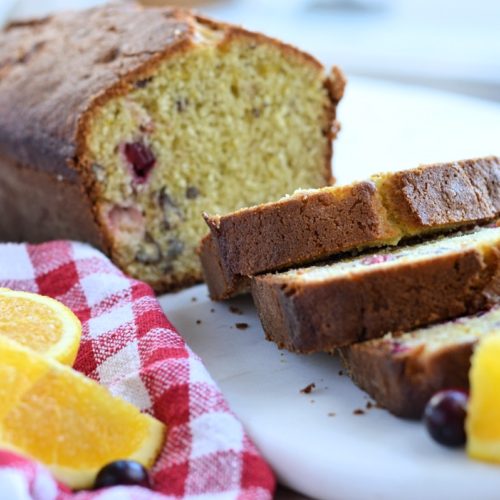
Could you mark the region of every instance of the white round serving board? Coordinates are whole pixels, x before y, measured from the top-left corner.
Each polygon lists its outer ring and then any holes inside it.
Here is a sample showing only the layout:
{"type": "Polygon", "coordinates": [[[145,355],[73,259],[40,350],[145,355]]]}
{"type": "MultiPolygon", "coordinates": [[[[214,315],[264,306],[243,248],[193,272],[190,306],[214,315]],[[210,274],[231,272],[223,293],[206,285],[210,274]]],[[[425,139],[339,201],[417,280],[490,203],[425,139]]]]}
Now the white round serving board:
{"type": "MultiPolygon", "coordinates": [[[[469,460],[462,450],[449,450],[436,444],[430,439],[421,423],[401,420],[380,409],[366,407],[369,397],[352,384],[348,377],[339,375],[340,363],[334,357],[323,354],[302,356],[278,350],[274,344],[266,341],[250,297],[243,297],[224,303],[212,303],[203,284],[176,294],[164,295],[159,299],[169,318],[182,334],[191,348],[200,356],[282,484],[312,497],[343,500],[380,499],[408,500],[415,499],[500,499],[500,466],[493,466],[469,460]],[[308,395],[299,391],[314,382],[316,389],[308,395]],[[248,329],[238,329],[235,323],[248,323],[248,329]],[[244,314],[231,313],[230,306],[239,308],[244,314]],[[353,414],[358,409],[365,411],[360,415],[353,414]]],[[[500,153],[500,105],[488,102],[416,88],[352,78],[338,112],[343,128],[335,145],[334,170],[339,183],[361,178],[377,171],[408,168],[435,161],[445,161],[500,153]]]]}

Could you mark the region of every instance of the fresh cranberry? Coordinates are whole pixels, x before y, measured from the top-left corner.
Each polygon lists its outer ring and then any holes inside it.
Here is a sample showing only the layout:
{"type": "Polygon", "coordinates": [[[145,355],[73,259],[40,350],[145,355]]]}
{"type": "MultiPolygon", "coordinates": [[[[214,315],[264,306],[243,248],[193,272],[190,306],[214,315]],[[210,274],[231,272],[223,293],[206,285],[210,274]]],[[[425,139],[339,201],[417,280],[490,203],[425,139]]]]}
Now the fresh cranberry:
{"type": "Polygon", "coordinates": [[[428,431],[434,440],[441,444],[451,447],[456,447],[464,445],[466,440],[465,427],[465,420],[467,412],[468,394],[466,391],[458,389],[450,389],[437,392],[428,402],[424,414],[424,421],[428,431]]]}
{"type": "Polygon", "coordinates": [[[382,263],[390,261],[394,259],[393,255],[389,254],[376,254],[363,258],[361,262],[364,265],[370,265],[382,263]]]}
{"type": "Polygon", "coordinates": [[[136,485],[149,488],[151,487],[149,476],[147,471],[142,464],[131,460],[118,460],[105,465],[98,473],[95,480],[94,487],[96,489],[120,485],[136,485]]]}
{"type": "Polygon", "coordinates": [[[391,353],[394,354],[400,354],[408,351],[409,350],[408,346],[406,346],[394,339],[391,343],[391,353]]]}
{"type": "Polygon", "coordinates": [[[124,152],[127,160],[131,165],[136,176],[142,183],[146,179],[149,173],[156,163],[156,159],[150,148],[142,142],[135,142],[131,143],[125,143],[124,152]]]}

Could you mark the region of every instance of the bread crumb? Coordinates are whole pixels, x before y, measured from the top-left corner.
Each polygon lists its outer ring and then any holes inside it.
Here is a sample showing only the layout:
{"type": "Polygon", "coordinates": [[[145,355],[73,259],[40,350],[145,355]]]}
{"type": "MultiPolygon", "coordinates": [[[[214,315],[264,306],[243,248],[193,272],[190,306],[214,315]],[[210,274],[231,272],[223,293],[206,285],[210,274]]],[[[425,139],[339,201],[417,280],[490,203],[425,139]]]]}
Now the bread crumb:
{"type": "Polygon", "coordinates": [[[343,376],[344,374],[343,370],[339,370],[338,374],[339,376],[343,376]]]}
{"type": "Polygon", "coordinates": [[[197,302],[197,298],[196,297],[192,297],[191,300],[193,302],[197,302]]]}
{"type": "Polygon", "coordinates": [[[363,415],[365,414],[364,410],[360,409],[355,409],[353,412],[354,415],[363,415]]]}
{"type": "Polygon", "coordinates": [[[196,324],[200,324],[203,322],[199,319],[197,319],[196,322],[196,324]]]}
{"type": "Polygon", "coordinates": [[[369,400],[366,404],[366,409],[368,409],[368,410],[373,408],[376,406],[370,401],[369,400]]]}
{"type": "Polygon", "coordinates": [[[302,393],[307,394],[308,394],[312,392],[315,388],[316,387],[315,383],[311,383],[299,391],[302,393]]]}
{"type": "Polygon", "coordinates": [[[212,307],[210,310],[211,313],[214,313],[215,311],[214,307],[213,309],[212,307]]]}
{"type": "Polygon", "coordinates": [[[337,415],[336,414],[335,412],[329,412],[328,415],[329,417],[333,417],[337,415]]]}
{"type": "Polygon", "coordinates": [[[235,306],[230,306],[229,309],[233,314],[242,315],[243,315],[243,311],[237,307],[235,306]]]}
{"type": "Polygon", "coordinates": [[[237,329],[244,330],[248,328],[250,326],[246,323],[236,323],[235,325],[237,329]]]}

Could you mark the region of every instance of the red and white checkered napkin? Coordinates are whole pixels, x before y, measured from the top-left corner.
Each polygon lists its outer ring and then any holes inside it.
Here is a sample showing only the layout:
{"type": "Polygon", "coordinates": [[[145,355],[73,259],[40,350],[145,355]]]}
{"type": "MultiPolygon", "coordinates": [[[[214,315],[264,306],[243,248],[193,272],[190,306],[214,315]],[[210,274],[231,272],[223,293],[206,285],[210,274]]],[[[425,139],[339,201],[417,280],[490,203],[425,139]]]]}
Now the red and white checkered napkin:
{"type": "Polygon", "coordinates": [[[73,496],[68,490],[54,482],[49,474],[39,465],[7,452],[0,452],[0,498],[47,499],[136,499],[155,498],[216,499],[271,499],[275,482],[272,472],[260,456],[199,359],[187,346],[163,313],[150,287],[143,283],[128,278],[98,251],[84,244],[65,242],[52,242],[38,245],[12,244],[0,245],[0,286],[39,293],[59,299],[74,311],[83,323],[83,336],[75,368],[106,386],[116,395],[120,396],[169,425],[166,444],[152,472],[156,493],[137,487],[115,487],[97,492],[81,492],[73,496]]]}

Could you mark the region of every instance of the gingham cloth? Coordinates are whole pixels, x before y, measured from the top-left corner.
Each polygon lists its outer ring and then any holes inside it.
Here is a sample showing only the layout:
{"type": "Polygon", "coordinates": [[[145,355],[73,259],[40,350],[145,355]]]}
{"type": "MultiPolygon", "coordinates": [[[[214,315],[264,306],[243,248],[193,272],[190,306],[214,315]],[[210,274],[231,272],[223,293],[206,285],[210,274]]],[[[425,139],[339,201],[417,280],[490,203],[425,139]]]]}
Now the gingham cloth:
{"type": "Polygon", "coordinates": [[[5,451],[0,451],[0,498],[49,500],[70,498],[87,499],[117,499],[176,498],[204,500],[229,499],[247,500],[272,498],[275,482],[272,472],[257,451],[198,357],[187,346],[163,313],[150,287],[141,282],[128,278],[98,251],[84,244],[67,242],[53,242],[38,245],[0,244],[0,286],[39,293],[58,299],[72,309],[82,322],[83,336],[75,368],[109,388],[113,394],[121,396],[168,425],[168,438],[152,472],[155,493],[140,487],[114,487],[99,491],[73,494],[63,486],[56,483],[43,466],[5,451]]]}

